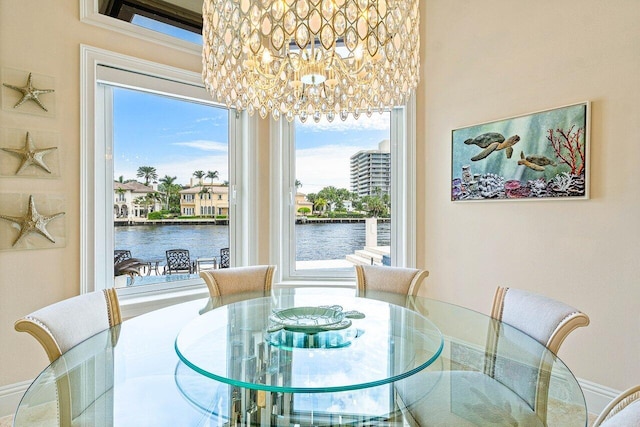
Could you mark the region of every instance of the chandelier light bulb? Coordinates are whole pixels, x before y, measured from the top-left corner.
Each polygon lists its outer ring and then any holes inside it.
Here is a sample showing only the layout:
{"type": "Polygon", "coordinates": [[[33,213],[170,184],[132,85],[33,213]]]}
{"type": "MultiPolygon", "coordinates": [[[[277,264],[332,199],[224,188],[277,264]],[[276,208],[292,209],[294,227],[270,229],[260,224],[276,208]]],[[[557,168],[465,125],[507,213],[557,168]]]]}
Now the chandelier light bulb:
{"type": "Polygon", "coordinates": [[[213,99],[235,109],[246,110],[251,114],[257,111],[264,118],[270,113],[276,120],[283,116],[291,122],[296,116],[305,121],[309,116],[318,122],[323,115],[332,120],[338,115],[344,121],[350,113],[356,118],[362,113],[381,112],[405,103],[411,92],[416,88],[419,78],[419,0],[205,0],[203,6],[203,80],[213,99]]]}

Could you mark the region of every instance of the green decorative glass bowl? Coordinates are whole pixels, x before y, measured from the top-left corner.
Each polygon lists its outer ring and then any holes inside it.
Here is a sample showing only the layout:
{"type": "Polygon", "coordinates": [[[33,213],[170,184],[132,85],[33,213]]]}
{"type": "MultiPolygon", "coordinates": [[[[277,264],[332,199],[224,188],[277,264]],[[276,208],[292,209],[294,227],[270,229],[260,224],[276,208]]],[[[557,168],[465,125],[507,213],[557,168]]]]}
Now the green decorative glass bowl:
{"type": "Polygon", "coordinates": [[[266,332],[273,332],[283,329],[294,332],[300,332],[311,334],[327,331],[338,330],[348,328],[352,323],[350,319],[359,319],[364,318],[364,314],[356,311],[343,311],[342,306],[334,305],[335,306],[301,307],[295,307],[279,310],[275,310],[269,317],[270,323],[266,332]]]}

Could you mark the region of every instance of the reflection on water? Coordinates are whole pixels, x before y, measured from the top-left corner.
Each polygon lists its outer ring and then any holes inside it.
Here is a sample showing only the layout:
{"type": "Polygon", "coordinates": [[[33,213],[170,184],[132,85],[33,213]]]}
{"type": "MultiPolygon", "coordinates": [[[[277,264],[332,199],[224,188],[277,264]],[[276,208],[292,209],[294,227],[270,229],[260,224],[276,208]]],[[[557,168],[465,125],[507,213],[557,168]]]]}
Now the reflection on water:
{"type": "MultiPolygon", "coordinates": [[[[129,249],[134,257],[149,259],[164,259],[166,249],[188,249],[192,259],[206,257],[219,256],[220,248],[229,246],[228,226],[218,225],[159,225],[121,226],[115,227],[115,249],[129,249]]],[[[298,261],[342,259],[347,255],[364,248],[365,242],[365,223],[325,223],[323,224],[300,224],[295,226],[297,248],[296,257],[298,261]]],[[[390,223],[378,223],[378,246],[388,246],[390,242],[390,223]]]]}

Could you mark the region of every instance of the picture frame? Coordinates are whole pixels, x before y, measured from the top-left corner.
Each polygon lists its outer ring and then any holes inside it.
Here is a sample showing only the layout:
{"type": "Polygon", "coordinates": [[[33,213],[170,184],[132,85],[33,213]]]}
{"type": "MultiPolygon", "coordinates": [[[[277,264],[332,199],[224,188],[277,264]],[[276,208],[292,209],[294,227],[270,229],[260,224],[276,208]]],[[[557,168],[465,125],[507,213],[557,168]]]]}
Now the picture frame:
{"type": "Polygon", "coordinates": [[[534,200],[589,199],[590,102],[579,103],[456,129],[452,131],[451,201],[498,200],[534,200]]]}

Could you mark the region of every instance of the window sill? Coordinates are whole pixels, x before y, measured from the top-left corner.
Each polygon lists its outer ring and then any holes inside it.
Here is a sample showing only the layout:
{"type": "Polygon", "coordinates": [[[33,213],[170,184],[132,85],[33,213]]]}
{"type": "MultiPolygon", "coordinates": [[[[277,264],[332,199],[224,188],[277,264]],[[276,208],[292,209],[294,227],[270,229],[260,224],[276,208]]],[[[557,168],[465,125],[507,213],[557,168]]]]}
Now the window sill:
{"type": "Polygon", "coordinates": [[[207,288],[204,284],[200,286],[192,287],[188,289],[181,289],[146,292],[143,293],[119,295],[122,318],[126,320],[133,317],[176,304],[191,301],[197,299],[206,298],[210,295],[207,288]]]}

